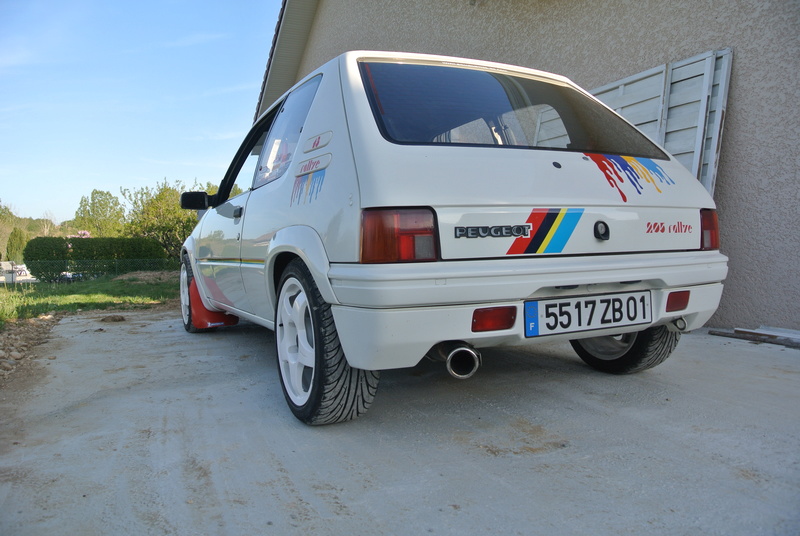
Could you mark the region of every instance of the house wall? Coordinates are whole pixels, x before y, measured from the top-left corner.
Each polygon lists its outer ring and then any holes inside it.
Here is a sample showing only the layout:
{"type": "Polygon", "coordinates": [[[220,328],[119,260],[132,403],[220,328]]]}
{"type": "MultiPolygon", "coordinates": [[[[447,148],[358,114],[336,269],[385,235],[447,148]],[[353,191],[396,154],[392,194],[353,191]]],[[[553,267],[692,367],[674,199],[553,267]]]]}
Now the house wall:
{"type": "Polygon", "coordinates": [[[708,324],[719,327],[758,327],[762,324],[800,330],[800,195],[800,115],[797,110],[800,91],[800,0],[610,0],[320,0],[298,73],[300,77],[343,51],[358,49],[398,50],[463,56],[527,66],[566,75],[585,88],[594,88],[667,62],[684,59],[709,50],[733,48],[732,76],[715,195],[722,227],[722,249],[730,258],[730,271],[720,309],[708,324]]]}

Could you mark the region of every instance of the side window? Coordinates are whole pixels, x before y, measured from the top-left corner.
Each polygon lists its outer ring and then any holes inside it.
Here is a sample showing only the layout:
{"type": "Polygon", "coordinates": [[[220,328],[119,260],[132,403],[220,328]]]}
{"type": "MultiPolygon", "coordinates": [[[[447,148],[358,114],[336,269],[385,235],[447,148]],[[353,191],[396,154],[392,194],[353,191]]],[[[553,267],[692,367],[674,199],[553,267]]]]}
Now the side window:
{"type": "Polygon", "coordinates": [[[267,134],[266,129],[258,138],[255,145],[251,148],[245,160],[238,173],[228,197],[232,198],[248,190],[253,180],[256,168],[267,134]]]}
{"type": "Polygon", "coordinates": [[[286,171],[291,163],[300,139],[301,132],[321,79],[321,75],[308,81],[296,89],[288,96],[276,117],[262,150],[252,188],[257,188],[281,177],[286,171]]]}
{"type": "Polygon", "coordinates": [[[253,181],[257,165],[271,122],[272,117],[263,119],[260,125],[249,132],[239,149],[225,176],[219,186],[216,196],[215,207],[249,190],[253,181]]]}

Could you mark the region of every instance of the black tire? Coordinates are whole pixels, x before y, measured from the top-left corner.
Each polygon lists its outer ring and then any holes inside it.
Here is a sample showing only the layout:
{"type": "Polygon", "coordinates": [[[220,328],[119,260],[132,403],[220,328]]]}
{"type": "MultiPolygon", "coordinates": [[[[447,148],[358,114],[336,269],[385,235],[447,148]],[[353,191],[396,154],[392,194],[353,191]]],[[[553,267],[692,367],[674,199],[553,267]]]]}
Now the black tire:
{"type": "Polygon", "coordinates": [[[181,313],[184,329],[190,333],[198,333],[208,331],[213,328],[204,329],[196,328],[192,322],[192,304],[189,290],[193,277],[193,273],[188,255],[183,254],[180,271],[180,291],[181,313]]]}
{"type": "Polygon", "coordinates": [[[324,301],[307,267],[298,258],[290,263],[282,274],[278,290],[275,319],[275,334],[277,361],[282,389],[287,402],[293,414],[302,422],[314,425],[330,424],[347,421],[364,414],[370,406],[375,396],[379,381],[379,372],[357,369],[349,366],[340,343],[329,304],[324,301]]]}
{"type": "Polygon", "coordinates": [[[639,332],[629,333],[617,336],[606,336],[575,340],[570,341],[573,348],[581,359],[590,366],[600,371],[613,374],[627,374],[636,373],[656,366],[666,360],[671,354],[679,342],[680,333],[668,330],[666,326],[656,326],[639,332]]]}

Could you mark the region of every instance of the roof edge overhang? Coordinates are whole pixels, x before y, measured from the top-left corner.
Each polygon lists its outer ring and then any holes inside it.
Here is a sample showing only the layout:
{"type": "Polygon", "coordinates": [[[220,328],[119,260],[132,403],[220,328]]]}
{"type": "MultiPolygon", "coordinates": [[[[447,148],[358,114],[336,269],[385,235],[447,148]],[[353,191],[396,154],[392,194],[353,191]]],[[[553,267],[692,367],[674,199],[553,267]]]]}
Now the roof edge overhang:
{"type": "Polygon", "coordinates": [[[306,49],[307,40],[317,9],[319,0],[283,0],[275,30],[257,105],[254,121],[278,98],[292,86],[297,79],[300,62],[306,49]]]}

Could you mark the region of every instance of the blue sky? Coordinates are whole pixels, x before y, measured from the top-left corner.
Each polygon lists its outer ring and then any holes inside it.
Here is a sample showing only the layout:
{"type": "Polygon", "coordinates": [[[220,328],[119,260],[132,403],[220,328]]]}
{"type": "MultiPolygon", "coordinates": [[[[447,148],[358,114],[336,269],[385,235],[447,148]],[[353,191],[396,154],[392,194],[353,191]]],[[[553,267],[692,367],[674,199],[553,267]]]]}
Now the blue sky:
{"type": "Polygon", "coordinates": [[[218,182],[252,122],[280,7],[280,0],[232,0],[225,2],[170,0],[141,0],[134,2],[103,0],[0,0],[0,201],[19,216],[38,218],[50,213],[59,222],[73,218],[81,197],[90,195],[93,189],[108,191],[122,199],[120,189],[154,186],[165,178],[171,183],[218,182]]]}

